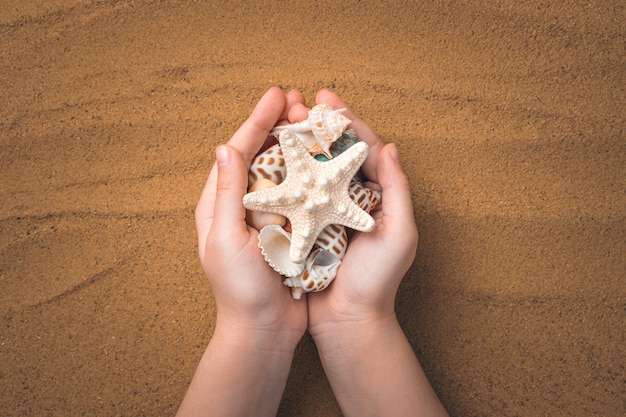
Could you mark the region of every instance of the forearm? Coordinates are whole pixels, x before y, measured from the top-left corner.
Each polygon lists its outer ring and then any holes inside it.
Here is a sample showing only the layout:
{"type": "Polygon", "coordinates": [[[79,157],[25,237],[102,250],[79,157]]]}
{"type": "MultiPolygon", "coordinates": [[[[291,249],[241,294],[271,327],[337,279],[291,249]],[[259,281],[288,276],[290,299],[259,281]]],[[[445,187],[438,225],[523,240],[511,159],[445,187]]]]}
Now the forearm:
{"type": "Polygon", "coordinates": [[[363,324],[346,322],[329,326],[315,338],[322,362],[331,385],[342,410],[346,416],[378,416],[382,415],[405,416],[446,416],[447,414],[432,388],[415,356],[411,347],[394,315],[390,315],[384,318],[363,324]]]}
{"type": "Polygon", "coordinates": [[[202,358],[179,410],[177,416],[275,416],[287,381],[295,346],[283,342],[280,336],[272,335],[266,332],[248,331],[221,326],[218,321],[215,332],[202,358]]]}

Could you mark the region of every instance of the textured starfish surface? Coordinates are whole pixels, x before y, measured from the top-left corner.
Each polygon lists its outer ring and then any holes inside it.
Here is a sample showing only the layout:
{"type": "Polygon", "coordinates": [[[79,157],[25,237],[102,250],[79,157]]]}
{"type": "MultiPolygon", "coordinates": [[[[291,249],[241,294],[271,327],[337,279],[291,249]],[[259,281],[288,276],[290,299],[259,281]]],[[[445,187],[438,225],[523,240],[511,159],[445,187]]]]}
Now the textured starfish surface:
{"type": "Polygon", "coordinates": [[[243,200],[244,206],[248,209],[282,214],[292,222],[292,239],[289,253],[292,262],[299,263],[304,262],[320,232],[329,224],[340,224],[359,231],[368,232],[374,228],[375,220],[350,199],[348,188],[351,180],[367,157],[369,147],[363,142],[358,142],[338,156],[327,162],[321,162],[312,157],[296,135],[290,129],[280,132],[279,141],[286,165],[286,178],[282,183],[275,187],[246,194],[243,200]]]}

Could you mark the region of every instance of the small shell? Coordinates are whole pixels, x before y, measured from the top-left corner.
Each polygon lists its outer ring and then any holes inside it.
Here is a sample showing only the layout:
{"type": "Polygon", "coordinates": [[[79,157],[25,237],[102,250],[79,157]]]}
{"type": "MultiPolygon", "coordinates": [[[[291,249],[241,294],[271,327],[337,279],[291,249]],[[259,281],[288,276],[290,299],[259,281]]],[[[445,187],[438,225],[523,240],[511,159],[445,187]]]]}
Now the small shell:
{"type": "Polygon", "coordinates": [[[351,122],[352,121],[342,114],[347,109],[340,109],[334,110],[329,104],[320,104],[312,109],[309,113],[310,127],[316,139],[322,148],[325,155],[330,155],[329,150],[330,146],[341,136],[351,122]]]}
{"type": "MultiPolygon", "coordinates": [[[[343,132],[340,138],[337,139],[331,146],[329,150],[332,157],[335,157],[346,151],[349,147],[353,146],[358,141],[356,131],[351,128],[343,132]]],[[[322,162],[328,161],[330,159],[323,154],[319,154],[314,156],[314,158],[322,162]]]]}
{"type": "Polygon", "coordinates": [[[337,224],[332,224],[323,229],[319,236],[317,238],[315,245],[335,255],[340,259],[344,257],[348,244],[348,239],[345,227],[337,224]]]}
{"type": "Polygon", "coordinates": [[[293,299],[300,299],[303,293],[320,291],[328,287],[335,277],[339,266],[341,262],[340,258],[324,249],[318,248],[312,252],[307,259],[304,271],[299,275],[295,277],[289,277],[284,280],[284,285],[290,287],[292,292],[293,299]]]}
{"type": "Polygon", "coordinates": [[[291,234],[287,232],[281,227],[277,225],[269,225],[262,228],[258,237],[258,244],[262,254],[269,265],[277,272],[287,277],[291,277],[298,276],[304,269],[306,263],[295,263],[290,260],[289,254],[291,242],[291,234]]]}
{"type": "MultiPolygon", "coordinates": [[[[273,225],[284,226],[287,221],[286,217],[279,214],[252,210],[247,210],[246,217],[246,222],[251,226],[260,231],[264,227],[268,225],[273,225]]],[[[268,179],[262,178],[254,183],[248,190],[250,192],[275,187],[277,184],[268,179]]]]}
{"type": "Polygon", "coordinates": [[[376,208],[381,201],[382,197],[382,193],[379,191],[371,189],[360,184],[356,181],[352,181],[349,186],[349,194],[352,200],[363,210],[369,213],[376,208]]]}
{"type": "Polygon", "coordinates": [[[248,175],[249,183],[250,186],[260,179],[267,179],[279,185],[284,179],[286,175],[285,163],[280,146],[276,144],[255,157],[250,167],[248,175]]]}
{"type": "Polygon", "coordinates": [[[312,155],[323,154],[330,158],[332,158],[329,148],[343,133],[351,122],[351,120],[342,114],[346,109],[334,109],[328,104],[320,104],[313,107],[309,112],[307,119],[297,123],[275,127],[271,132],[274,136],[286,129],[293,131],[300,139],[307,149],[312,155]]]}

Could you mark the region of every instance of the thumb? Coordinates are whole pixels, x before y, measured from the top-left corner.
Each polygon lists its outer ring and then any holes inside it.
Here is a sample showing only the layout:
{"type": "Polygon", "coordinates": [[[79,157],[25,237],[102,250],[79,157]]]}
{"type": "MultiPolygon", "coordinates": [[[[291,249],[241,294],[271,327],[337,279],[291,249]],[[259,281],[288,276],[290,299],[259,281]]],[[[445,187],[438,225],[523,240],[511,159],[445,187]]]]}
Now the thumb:
{"type": "Polygon", "coordinates": [[[229,235],[236,236],[240,233],[246,232],[247,228],[245,221],[246,213],[242,200],[247,191],[248,179],[247,173],[248,169],[240,153],[234,148],[227,145],[220,145],[216,150],[217,176],[216,193],[214,211],[213,225],[212,230],[219,236],[225,237],[229,235]]]}
{"type": "Polygon", "coordinates": [[[385,230],[389,231],[393,235],[397,237],[411,235],[406,231],[415,230],[415,240],[417,236],[411,195],[409,183],[400,163],[398,150],[395,144],[386,144],[380,152],[377,163],[377,178],[382,190],[382,209],[383,217],[382,222],[385,230]]]}

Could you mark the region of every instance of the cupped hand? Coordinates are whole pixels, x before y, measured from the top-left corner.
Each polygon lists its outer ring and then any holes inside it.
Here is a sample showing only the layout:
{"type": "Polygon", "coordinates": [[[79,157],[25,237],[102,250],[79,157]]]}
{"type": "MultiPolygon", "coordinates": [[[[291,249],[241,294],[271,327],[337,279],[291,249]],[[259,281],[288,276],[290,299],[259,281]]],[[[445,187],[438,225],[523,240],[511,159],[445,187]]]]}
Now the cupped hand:
{"type": "MultiPolygon", "coordinates": [[[[314,337],[336,323],[347,322],[364,322],[395,315],[394,308],[395,295],[402,278],[414,260],[417,247],[418,235],[415,223],[409,184],[400,164],[398,152],[394,144],[385,145],[367,124],[356,116],[337,95],[327,90],[322,90],[317,94],[316,103],[327,103],[336,108],[347,108],[344,114],[352,120],[351,127],[357,131],[358,139],[369,144],[370,152],[362,168],[366,177],[371,181],[368,185],[382,191],[382,205],[372,213],[376,221],[374,231],[367,233],[358,233],[352,238],[334,281],[325,291],[308,294],[309,330],[314,337]]],[[[289,118],[295,120],[303,118],[306,107],[297,103],[290,109],[289,118]]]]}
{"type": "Polygon", "coordinates": [[[259,233],[245,223],[246,212],[241,200],[247,191],[249,167],[253,158],[265,143],[272,127],[286,117],[293,104],[305,102],[299,92],[291,92],[286,95],[279,89],[274,87],[267,91],[257,104],[250,116],[225,145],[220,145],[216,151],[216,162],[211,171],[195,212],[201,264],[210,283],[217,307],[217,321],[229,326],[235,326],[257,331],[286,334],[291,342],[297,343],[306,329],[307,323],[306,304],[292,299],[288,288],[283,286],[281,277],[264,260],[257,245],[259,233]]]}

